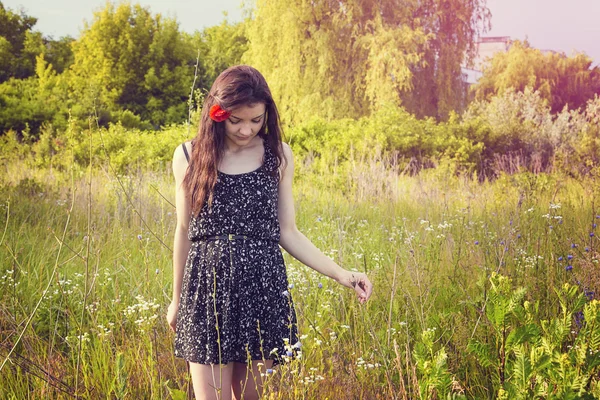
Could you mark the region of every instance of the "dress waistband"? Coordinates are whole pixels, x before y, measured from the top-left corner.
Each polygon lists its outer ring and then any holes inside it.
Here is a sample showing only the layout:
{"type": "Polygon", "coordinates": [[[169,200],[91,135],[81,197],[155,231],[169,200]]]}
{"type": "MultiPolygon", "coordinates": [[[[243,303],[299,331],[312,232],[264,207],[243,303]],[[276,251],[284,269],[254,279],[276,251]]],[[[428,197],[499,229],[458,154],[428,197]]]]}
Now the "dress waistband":
{"type": "Polygon", "coordinates": [[[197,238],[193,239],[194,242],[199,241],[206,241],[227,240],[231,241],[238,240],[245,240],[250,239],[263,240],[274,241],[273,239],[269,239],[246,235],[228,234],[222,235],[204,236],[197,238]]]}

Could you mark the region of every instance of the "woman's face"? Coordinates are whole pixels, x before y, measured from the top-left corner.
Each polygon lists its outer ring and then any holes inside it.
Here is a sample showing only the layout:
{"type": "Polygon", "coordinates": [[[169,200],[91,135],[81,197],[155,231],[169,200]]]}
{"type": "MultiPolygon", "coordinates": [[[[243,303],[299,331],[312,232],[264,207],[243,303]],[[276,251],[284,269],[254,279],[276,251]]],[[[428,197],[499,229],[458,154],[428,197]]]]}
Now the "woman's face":
{"type": "Polygon", "coordinates": [[[231,115],[225,122],[225,132],[227,144],[236,147],[243,147],[249,144],[254,137],[259,133],[264,123],[266,116],[266,107],[264,103],[257,103],[255,104],[242,106],[232,110],[231,115]]]}

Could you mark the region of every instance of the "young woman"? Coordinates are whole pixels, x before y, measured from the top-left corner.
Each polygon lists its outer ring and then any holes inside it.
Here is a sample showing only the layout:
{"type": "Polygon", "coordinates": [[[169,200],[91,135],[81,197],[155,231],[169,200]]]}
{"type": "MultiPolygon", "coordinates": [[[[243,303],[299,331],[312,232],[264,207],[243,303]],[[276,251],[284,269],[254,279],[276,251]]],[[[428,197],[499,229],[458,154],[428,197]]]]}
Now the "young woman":
{"type": "Polygon", "coordinates": [[[272,371],[272,367],[293,357],[299,345],[294,305],[288,289],[288,281],[280,246],[304,264],[354,290],[362,304],[368,300],[372,291],[372,284],[365,274],[344,270],[315,247],[296,227],[292,187],[294,165],[290,147],[281,141],[281,130],[277,109],[264,77],[254,67],[236,66],[226,70],[217,78],[205,100],[198,135],[191,141],[178,146],[174,153],[173,168],[176,184],[177,227],[175,232],[173,261],[174,265],[173,299],[168,310],[167,321],[175,333],[175,355],[189,361],[196,399],[258,399],[262,390],[262,375],[272,371]]]}

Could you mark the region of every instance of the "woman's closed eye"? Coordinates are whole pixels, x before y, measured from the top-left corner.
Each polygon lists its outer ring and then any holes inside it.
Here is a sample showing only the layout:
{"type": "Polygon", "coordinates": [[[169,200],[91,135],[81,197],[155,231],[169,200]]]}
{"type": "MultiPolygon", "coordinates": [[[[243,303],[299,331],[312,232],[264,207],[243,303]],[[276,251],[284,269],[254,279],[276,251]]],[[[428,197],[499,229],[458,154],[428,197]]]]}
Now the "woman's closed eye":
{"type": "MultiPolygon", "coordinates": [[[[241,120],[236,120],[230,119],[230,124],[231,122],[234,126],[235,125],[241,122],[241,120]]],[[[257,119],[259,120],[251,120],[251,122],[257,124],[262,122],[262,118],[257,119]]]]}

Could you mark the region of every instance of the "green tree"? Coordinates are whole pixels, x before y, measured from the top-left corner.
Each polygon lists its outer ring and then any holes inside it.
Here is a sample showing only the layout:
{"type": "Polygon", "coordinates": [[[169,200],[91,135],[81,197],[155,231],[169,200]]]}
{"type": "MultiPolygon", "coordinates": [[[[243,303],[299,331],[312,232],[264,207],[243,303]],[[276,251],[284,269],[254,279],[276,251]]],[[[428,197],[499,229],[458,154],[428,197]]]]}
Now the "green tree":
{"type": "Polygon", "coordinates": [[[592,67],[592,60],[584,54],[577,54],[569,58],[563,54],[551,52],[545,53],[532,47],[526,42],[514,41],[508,52],[496,54],[491,60],[482,77],[473,89],[477,99],[489,99],[494,96],[504,93],[509,88],[522,92],[528,87],[540,93],[541,97],[547,100],[553,113],[559,112],[566,106],[570,109],[576,109],[582,107],[597,94],[600,94],[600,67],[592,67]]]}
{"type": "Polygon", "coordinates": [[[56,127],[66,127],[68,116],[68,111],[65,106],[68,102],[68,86],[64,75],[58,75],[51,64],[45,61],[44,55],[40,54],[36,59],[36,75],[25,79],[17,79],[13,78],[0,84],[0,133],[4,133],[10,129],[20,133],[27,131],[35,140],[44,124],[51,123],[56,127]]]}
{"type": "Polygon", "coordinates": [[[44,49],[43,53],[47,62],[51,64],[57,73],[62,73],[72,65],[74,60],[72,48],[71,46],[75,39],[69,36],[65,36],[55,41],[52,37],[46,37],[43,39],[44,45],[44,49]]]}
{"type": "Polygon", "coordinates": [[[195,43],[199,43],[198,48],[201,48],[201,60],[204,70],[202,74],[202,86],[209,89],[214,81],[221,72],[227,68],[234,65],[240,64],[243,54],[248,50],[248,40],[245,33],[245,22],[231,24],[225,19],[220,25],[205,28],[202,32],[198,32],[195,37],[195,43]]]}
{"type": "Polygon", "coordinates": [[[88,115],[93,109],[116,113],[124,109],[132,112],[151,122],[155,126],[181,121],[188,115],[186,102],[193,79],[193,67],[196,57],[196,52],[187,36],[181,33],[175,20],[164,18],[159,14],[153,16],[148,8],[123,3],[116,6],[109,2],[104,9],[95,13],[92,23],[86,25],[79,40],[73,43],[74,63],[71,67],[71,86],[74,102],[74,111],[76,115],[88,115]]]}
{"type": "Polygon", "coordinates": [[[31,28],[36,24],[37,19],[27,15],[21,10],[18,14],[4,7],[0,0],[0,83],[4,82],[12,77],[17,78],[26,78],[35,74],[35,62],[36,50],[40,51],[41,35],[32,33],[31,28]]]}

